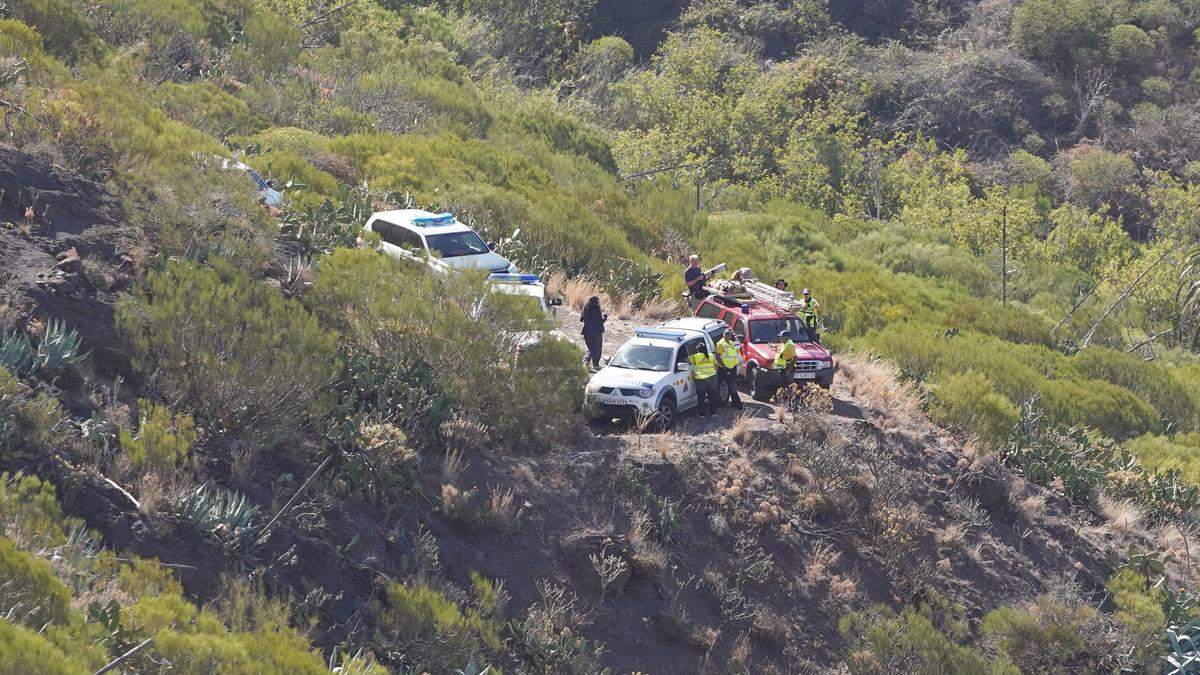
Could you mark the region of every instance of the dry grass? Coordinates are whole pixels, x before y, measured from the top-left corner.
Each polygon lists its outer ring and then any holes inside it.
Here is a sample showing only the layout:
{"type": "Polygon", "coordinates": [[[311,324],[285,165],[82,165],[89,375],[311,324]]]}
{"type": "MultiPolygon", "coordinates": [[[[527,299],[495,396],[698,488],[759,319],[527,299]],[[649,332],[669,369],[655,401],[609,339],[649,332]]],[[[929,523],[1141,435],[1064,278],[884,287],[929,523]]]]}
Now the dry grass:
{"type": "Polygon", "coordinates": [[[627,538],[631,552],[631,561],[635,570],[652,579],[659,579],[667,568],[668,558],[666,551],[654,534],[653,525],[645,512],[637,511],[632,514],[627,538]]]}
{"type": "Polygon", "coordinates": [[[954,548],[961,544],[966,536],[966,532],[960,523],[949,523],[946,527],[936,532],[936,541],[939,546],[947,548],[954,548]]]}
{"type": "Polygon", "coordinates": [[[1186,572],[1186,576],[1191,577],[1196,573],[1196,565],[1200,556],[1200,532],[1194,524],[1167,523],[1156,529],[1152,534],[1155,542],[1162,551],[1171,555],[1186,572]]]}
{"type": "Polygon", "coordinates": [[[1047,506],[1044,495],[1036,494],[1019,501],[1017,504],[1019,511],[1029,523],[1035,523],[1041,520],[1046,514],[1047,506]]]}
{"type": "Polygon", "coordinates": [[[449,451],[443,456],[441,464],[441,478],[444,484],[452,484],[456,481],[469,464],[464,458],[464,451],[460,448],[456,448],[449,451]]]}
{"type": "Polygon", "coordinates": [[[743,447],[747,447],[752,439],[751,427],[754,416],[752,412],[742,412],[736,416],[730,429],[729,436],[732,442],[743,447]]]}
{"type": "Polygon", "coordinates": [[[838,356],[839,368],[843,374],[853,396],[864,403],[873,412],[879,415],[885,429],[913,433],[926,429],[930,424],[925,414],[923,397],[913,383],[902,381],[895,365],[874,356],[849,353],[838,356]]]}
{"type": "Polygon", "coordinates": [[[583,277],[568,277],[562,272],[554,272],[546,276],[545,285],[548,294],[562,297],[564,305],[577,313],[582,311],[590,297],[595,296],[599,298],[602,306],[612,317],[622,320],[661,321],[680,315],[680,307],[678,303],[666,299],[656,298],[643,302],[638,302],[636,298],[627,294],[615,298],[606,293],[599,283],[583,277]]]}
{"type": "Polygon", "coordinates": [[[0,334],[7,333],[19,326],[21,319],[22,312],[20,308],[7,302],[0,303],[0,334]]]}
{"type": "Polygon", "coordinates": [[[535,473],[531,464],[525,463],[521,463],[514,469],[513,474],[514,478],[527,484],[536,485],[537,481],[535,473]]]}
{"type": "Polygon", "coordinates": [[[1117,500],[1102,493],[1098,496],[1096,505],[1099,512],[1105,519],[1113,531],[1125,534],[1133,534],[1142,532],[1145,515],[1142,509],[1131,501],[1125,500],[1117,500]]]}
{"type": "Polygon", "coordinates": [[[522,513],[515,503],[514,491],[510,488],[501,488],[497,487],[491,489],[488,507],[487,520],[494,526],[508,535],[518,530],[522,513]]]}
{"type": "Polygon", "coordinates": [[[811,585],[816,586],[829,578],[832,571],[840,559],[840,553],[836,551],[832,545],[824,544],[816,547],[811,554],[805,574],[805,580],[811,585]]]}
{"type": "Polygon", "coordinates": [[[470,519],[470,502],[476,490],[462,490],[451,484],[443,484],[441,494],[442,512],[448,517],[460,521],[470,519]]]}

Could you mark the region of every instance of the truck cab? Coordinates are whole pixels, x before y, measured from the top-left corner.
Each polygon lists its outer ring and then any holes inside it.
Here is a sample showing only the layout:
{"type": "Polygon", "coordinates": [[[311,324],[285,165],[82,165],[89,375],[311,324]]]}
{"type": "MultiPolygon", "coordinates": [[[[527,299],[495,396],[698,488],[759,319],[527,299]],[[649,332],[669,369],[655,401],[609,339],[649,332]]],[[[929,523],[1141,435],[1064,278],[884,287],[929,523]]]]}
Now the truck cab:
{"type": "Polygon", "coordinates": [[[812,382],[826,389],[831,388],[837,365],[829,352],[818,342],[814,340],[797,314],[789,309],[757,300],[733,300],[714,294],[696,305],[695,314],[697,318],[719,321],[731,328],[740,347],[741,361],[737,372],[755,400],[768,400],[782,387],[793,382],[799,383],[812,382]],[[789,383],[783,370],[774,369],[774,360],[783,343],[778,336],[783,331],[789,332],[796,348],[796,363],[789,383]]]}
{"type": "Polygon", "coordinates": [[[690,327],[635,328],[635,335],[623,345],[601,370],[592,377],[585,390],[584,415],[589,422],[609,421],[615,418],[630,420],[641,418],[650,420],[660,429],[669,429],[676,423],[678,414],[696,406],[698,399],[688,357],[694,345],[702,345],[715,354],[715,343],[708,332],[690,327]]]}

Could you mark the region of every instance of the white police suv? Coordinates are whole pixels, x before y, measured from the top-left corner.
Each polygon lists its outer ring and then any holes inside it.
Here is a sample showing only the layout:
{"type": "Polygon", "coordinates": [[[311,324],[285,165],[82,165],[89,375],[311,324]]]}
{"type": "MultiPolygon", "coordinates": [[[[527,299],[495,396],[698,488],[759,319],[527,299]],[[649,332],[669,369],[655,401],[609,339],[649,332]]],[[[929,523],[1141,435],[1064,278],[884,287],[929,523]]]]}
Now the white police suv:
{"type": "Polygon", "coordinates": [[[592,377],[585,390],[584,417],[590,422],[609,421],[614,418],[630,419],[642,416],[653,419],[653,423],[660,429],[669,429],[674,425],[679,412],[695,407],[698,401],[688,358],[694,346],[703,345],[712,353],[716,353],[713,341],[707,331],[688,328],[637,328],[634,337],[627,341],[608,362],[606,366],[592,377]]]}
{"type": "Polygon", "coordinates": [[[374,213],[363,228],[381,236],[380,250],[392,257],[424,263],[437,271],[482,269],[490,273],[516,273],[517,269],[510,261],[493,251],[493,246],[487,243],[470,227],[460,222],[450,213],[435,214],[417,209],[407,209],[374,213]]]}
{"type": "MultiPolygon", "coordinates": [[[[503,274],[489,275],[493,291],[520,298],[520,302],[527,303],[529,308],[544,316],[553,326],[558,307],[563,303],[560,297],[548,297],[545,286],[538,275],[528,274],[503,274]]],[[[543,329],[539,326],[534,330],[524,331],[516,336],[518,353],[535,345],[547,338],[567,339],[566,335],[556,328],[543,329]]]]}

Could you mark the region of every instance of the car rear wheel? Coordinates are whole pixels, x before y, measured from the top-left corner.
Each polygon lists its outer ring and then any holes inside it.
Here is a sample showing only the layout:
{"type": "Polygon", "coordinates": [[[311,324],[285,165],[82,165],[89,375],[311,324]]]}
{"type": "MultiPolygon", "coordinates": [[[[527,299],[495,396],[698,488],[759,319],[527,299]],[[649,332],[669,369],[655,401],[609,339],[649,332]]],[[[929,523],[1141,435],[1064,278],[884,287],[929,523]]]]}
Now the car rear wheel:
{"type": "Polygon", "coordinates": [[[752,367],[748,369],[748,383],[749,391],[753,399],[760,401],[767,401],[775,394],[775,387],[768,385],[764,380],[769,379],[763,375],[761,368],[756,367],[752,367]]]}

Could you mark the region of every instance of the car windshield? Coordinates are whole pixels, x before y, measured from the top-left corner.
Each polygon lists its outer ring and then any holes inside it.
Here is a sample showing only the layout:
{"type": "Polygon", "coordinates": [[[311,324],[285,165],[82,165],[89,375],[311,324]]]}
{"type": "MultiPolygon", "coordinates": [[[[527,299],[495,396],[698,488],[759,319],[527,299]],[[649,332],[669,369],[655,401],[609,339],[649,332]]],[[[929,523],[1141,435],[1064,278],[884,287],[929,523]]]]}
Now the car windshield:
{"type": "Polygon", "coordinates": [[[437,253],[444,258],[450,258],[488,253],[490,249],[480,237],[472,231],[432,235],[427,235],[426,240],[431,251],[437,253]]]}
{"type": "Polygon", "coordinates": [[[660,372],[667,372],[671,370],[673,350],[667,347],[638,344],[626,344],[611,360],[608,365],[619,368],[645,370],[660,372]]]}
{"type": "Polygon", "coordinates": [[[750,330],[750,341],[755,344],[763,344],[776,342],[780,340],[779,335],[780,331],[788,331],[794,341],[809,340],[807,332],[796,318],[778,318],[776,319],[765,319],[753,320],[749,322],[750,330]]]}

